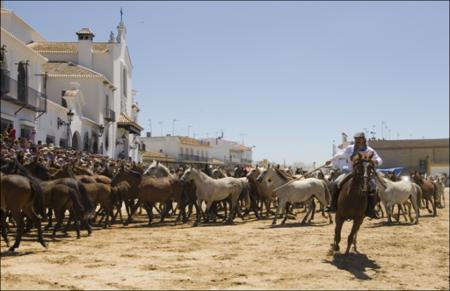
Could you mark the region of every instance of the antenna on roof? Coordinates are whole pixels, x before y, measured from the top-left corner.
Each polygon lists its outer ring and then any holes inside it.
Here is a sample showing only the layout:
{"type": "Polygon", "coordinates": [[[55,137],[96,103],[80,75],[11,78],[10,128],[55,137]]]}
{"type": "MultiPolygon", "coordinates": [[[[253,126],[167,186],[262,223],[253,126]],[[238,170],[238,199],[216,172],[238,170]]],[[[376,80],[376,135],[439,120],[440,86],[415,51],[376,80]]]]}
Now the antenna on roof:
{"type": "Polygon", "coordinates": [[[122,21],[123,11],[121,7],[120,10],[121,19],[120,20],[122,24],[122,21]]]}

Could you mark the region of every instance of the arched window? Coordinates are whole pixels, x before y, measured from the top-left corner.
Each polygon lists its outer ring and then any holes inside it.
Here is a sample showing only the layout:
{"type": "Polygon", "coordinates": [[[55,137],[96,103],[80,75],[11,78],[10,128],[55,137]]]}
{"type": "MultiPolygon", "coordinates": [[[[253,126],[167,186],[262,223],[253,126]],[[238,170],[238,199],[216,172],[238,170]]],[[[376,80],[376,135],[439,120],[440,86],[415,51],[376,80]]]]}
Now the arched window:
{"type": "Polygon", "coordinates": [[[0,47],[0,67],[3,74],[3,71],[7,71],[8,66],[7,66],[6,51],[6,45],[4,45],[0,47]]]}
{"type": "Polygon", "coordinates": [[[123,68],[122,80],[123,94],[124,97],[127,97],[127,80],[128,76],[126,68],[123,68]]]}
{"type": "Polygon", "coordinates": [[[7,63],[6,54],[5,56],[6,51],[5,47],[7,46],[5,45],[4,45],[0,47],[0,59],[1,79],[1,95],[5,94],[9,92],[9,73],[7,63]]]}
{"type": "Polygon", "coordinates": [[[17,89],[18,99],[25,103],[27,103],[28,99],[28,89],[27,91],[28,84],[28,62],[26,62],[21,61],[18,65],[18,80],[17,84],[18,88],[17,89]]]}

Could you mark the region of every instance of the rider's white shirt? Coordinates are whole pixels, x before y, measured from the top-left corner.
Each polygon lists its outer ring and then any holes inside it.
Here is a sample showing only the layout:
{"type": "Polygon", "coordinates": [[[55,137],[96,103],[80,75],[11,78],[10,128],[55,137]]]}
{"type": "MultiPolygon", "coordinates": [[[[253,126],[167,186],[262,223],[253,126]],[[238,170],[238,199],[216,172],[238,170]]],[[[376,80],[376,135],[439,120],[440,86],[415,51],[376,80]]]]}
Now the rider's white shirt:
{"type": "MultiPolygon", "coordinates": [[[[354,149],[354,145],[349,145],[343,150],[334,155],[332,159],[331,159],[333,167],[340,169],[342,171],[349,172],[347,171],[352,171],[352,164],[351,157],[353,153],[354,149]]],[[[365,151],[359,151],[368,155],[370,155],[373,153],[372,161],[373,160],[377,161],[379,167],[382,163],[382,160],[375,150],[367,145],[367,147],[365,151]]]]}

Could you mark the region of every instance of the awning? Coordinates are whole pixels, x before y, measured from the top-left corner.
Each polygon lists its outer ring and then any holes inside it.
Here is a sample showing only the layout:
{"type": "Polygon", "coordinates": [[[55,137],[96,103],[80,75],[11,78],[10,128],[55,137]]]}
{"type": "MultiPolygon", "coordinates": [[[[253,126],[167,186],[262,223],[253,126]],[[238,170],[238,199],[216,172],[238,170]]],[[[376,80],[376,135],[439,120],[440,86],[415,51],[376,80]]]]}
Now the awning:
{"type": "Polygon", "coordinates": [[[143,128],[129,117],[123,113],[121,113],[118,120],[117,125],[118,128],[122,128],[131,133],[133,133],[139,135],[143,128]]]}

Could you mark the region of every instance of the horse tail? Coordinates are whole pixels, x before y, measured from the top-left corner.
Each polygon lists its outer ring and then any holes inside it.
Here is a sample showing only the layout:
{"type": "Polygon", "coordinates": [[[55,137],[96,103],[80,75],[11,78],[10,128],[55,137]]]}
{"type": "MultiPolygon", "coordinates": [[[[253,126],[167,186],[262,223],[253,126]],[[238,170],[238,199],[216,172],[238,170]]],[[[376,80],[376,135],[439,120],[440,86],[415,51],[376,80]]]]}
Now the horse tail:
{"type": "Polygon", "coordinates": [[[111,200],[113,205],[114,205],[120,201],[121,194],[121,190],[120,187],[116,186],[111,186],[111,200]]]}
{"type": "Polygon", "coordinates": [[[75,190],[74,188],[69,186],[69,190],[68,193],[69,197],[72,202],[73,206],[72,206],[75,211],[77,214],[78,215],[82,215],[85,211],[85,209],[79,198],[80,198],[77,192],[78,192],[76,188],[75,190]]]}
{"type": "Polygon", "coordinates": [[[249,209],[251,204],[250,198],[250,194],[249,183],[245,183],[243,186],[242,190],[240,195],[244,200],[245,209],[249,209]]]}
{"type": "Polygon", "coordinates": [[[92,218],[95,214],[95,206],[85,187],[82,182],[77,182],[77,184],[79,191],[80,196],[80,200],[84,209],[84,215],[83,219],[88,219],[92,218]]]}
{"type": "MultiPolygon", "coordinates": [[[[331,200],[331,194],[328,186],[326,182],[327,181],[321,180],[322,184],[324,188],[325,195],[325,199],[328,206],[329,205],[331,200]]],[[[325,204],[324,206],[326,206],[325,204]]]]}
{"type": "Polygon", "coordinates": [[[419,208],[422,206],[422,190],[420,186],[414,183],[413,184],[416,190],[417,195],[416,196],[417,200],[417,204],[419,208]]]}
{"type": "Polygon", "coordinates": [[[34,211],[40,219],[46,217],[46,215],[44,205],[44,198],[42,189],[39,183],[33,180],[30,180],[30,184],[32,195],[33,202],[33,206],[32,206],[34,211]]]}

